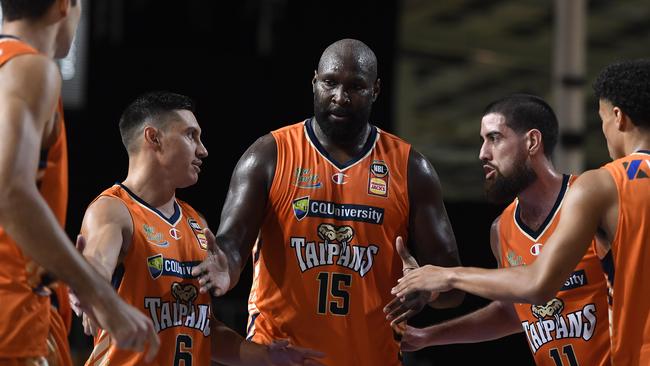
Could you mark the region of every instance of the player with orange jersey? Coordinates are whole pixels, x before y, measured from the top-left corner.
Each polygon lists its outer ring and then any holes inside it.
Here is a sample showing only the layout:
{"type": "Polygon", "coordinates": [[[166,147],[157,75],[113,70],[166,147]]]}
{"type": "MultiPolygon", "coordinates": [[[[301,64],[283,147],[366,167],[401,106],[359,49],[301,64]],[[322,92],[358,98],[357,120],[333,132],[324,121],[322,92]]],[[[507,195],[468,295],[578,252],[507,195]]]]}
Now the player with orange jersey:
{"type": "Polygon", "coordinates": [[[288,338],[296,345],[325,351],[324,364],[337,366],[401,365],[398,344],[383,311],[398,311],[405,318],[417,312],[427,303],[437,307],[455,306],[462,300],[462,293],[451,292],[435,297],[417,295],[401,301],[391,301],[390,290],[402,273],[403,267],[393,243],[394,235],[406,236],[421,262],[442,265],[458,265],[459,261],[455,242],[442,200],[441,190],[437,175],[427,160],[407,143],[369,123],[371,108],[379,94],[380,82],[377,76],[377,61],[373,51],[359,40],[343,39],[332,44],[323,53],[312,81],[314,96],[314,117],[272,132],[258,139],[241,158],[232,177],[217,236],[218,249],[194,271],[201,274],[202,290],[212,290],[218,295],[234,286],[253,246],[254,276],[249,302],[248,338],[265,344],[275,338],[288,338]],[[218,263],[224,256],[228,258],[229,268],[218,263]]]}
{"type": "Polygon", "coordinates": [[[157,352],[157,341],[151,322],[118,298],[76,251],[63,230],[66,214],[68,181],[66,136],[60,93],[61,77],[53,58],[64,57],[68,52],[80,17],[81,3],[75,0],[25,1],[2,0],[3,33],[0,37],[0,134],[3,141],[0,148],[0,297],[3,306],[0,315],[0,365],[50,364],[71,365],[67,340],[70,318],[66,287],[53,279],[58,278],[70,285],[78,294],[84,305],[115,338],[117,346],[141,351],[148,338],[150,345],[148,358],[157,352]]]}
{"type": "MultiPolygon", "coordinates": [[[[481,123],[482,146],[480,154],[486,173],[486,193],[491,202],[511,202],[494,222],[491,229],[491,246],[499,267],[527,266],[533,263],[558,224],[566,195],[577,177],[557,173],[550,159],[558,138],[558,122],[550,106],[539,97],[523,94],[514,94],[493,102],[486,108],[481,123]]],[[[496,301],[468,315],[422,329],[407,327],[402,339],[402,349],[412,351],[434,345],[487,341],[523,331],[537,365],[559,366],[566,365],[610,365],[607,289],[599,260],[592,245],[573,272],[550,301],[537,305],[496,301]]]]}
{"type": "MultiPolygon", "coordinates": [[[[201,139],[201,130],[194,114],[193,102],[186,96],[168,92],[151,92],[139,97],[125,109],[120,120],[120,134],[129,156],[129,169],[126,179],[102,192],[89,206],[83,220],[82,233],[88,239],[83,253],[102,275],[113,284],[120,296],[150,318],[160,338],[162,350],[154,361],[154,365],[209,365],[212,359],[230,364],[280,365],[319,364],[311,357],[318,357],[319,353],[283,344],[269,348],[247,341],[212,317],[210,294],[199,292],[198,280],[191,274],[192,268],[205,259],[208,246],[214,244],[214,237],[206,229],[207,225],[202,216],[186,203],[176,198],[176,190],[190,186],[197,182],[203,159],[208,155],[201,139]]],[[[108,364],[141,365],[144,361],[141,354],[118,349],[110,342],[111,336],[102,330],[95,329],[93,321],[84,315],[84,326],[87,332],[95,335],[94,349],[85,365],[91,366],[108,364]]]]}
{"type": "Polygon", "coordinates": [[[519,302],[542,303],[548,301],[567,280],[591,243],[592,238],[596,235],[610,289],[611,355],[612,365],[650,365],[650,327],[646,321],[650,308],[650,300],[646,295],[650,285],[645,270],[650,265],[650,252],[647,247],[650,234],[650,153],[650,60],[632,60],[608,65],[599,75],[594,85],[595,94],[599,101],[599,113],[610,156],[615,160],[599,169],[587,171],[574,182],[563,203],[562,215],[556,229],[544,245],[544,249],[531,265],[492,270],[473,268],[443,268],[428,266],[409,272],[393,291],[398,297],[407,295],[411,291],[437,291],[458,288],[489,298],[519,302]]]}

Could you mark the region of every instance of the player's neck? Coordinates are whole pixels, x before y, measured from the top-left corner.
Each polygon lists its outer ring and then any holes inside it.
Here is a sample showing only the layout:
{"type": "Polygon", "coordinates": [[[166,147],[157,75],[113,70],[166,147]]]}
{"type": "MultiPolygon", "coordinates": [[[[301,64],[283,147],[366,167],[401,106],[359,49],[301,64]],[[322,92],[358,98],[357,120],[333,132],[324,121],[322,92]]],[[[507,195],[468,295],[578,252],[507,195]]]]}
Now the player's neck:
{"type": "Polygon", "coordinates": [[[157,177],[144,169],[132,169],[130,163],[129,172],[122,184],[151,206],[166,214],[172,214],[174,210],[175,193],[175,189],[166,179],[157,177]]]}
{"type": "Polygon", "coordinates": [[[18,38],[22,41],[28,44],[47,56],[53,58],[55,54],[55,38],[56,32],[50,31],[43,26],[37,25],[39,23],[24,21],[3,22],[2,34],[10,35],[18,38]]]}
{"type": "Polygon", "coordinates": [[[554,206],[557,198],[563,187],[563,175],[557,172],[550,166],[545,169],[537,172],[537,179],[528,187],[518,195],[518,201],[520,217],[526,225],[534,229],[538,228],[548,215],[554,206]]]}
{"type": "Polygon", "coordinates": [[[625,154],[626,156],[640,150],[644,150],[646,151],[650,150],[650,130],[646,132],[645,130],[638,129],[639,132],[629,136],[625,143],[625,154]]]}
{"type": "Polygon", "coordinates": [[[327,136],[320,127],[318,123],[314,120],[312,127],[317,138],[320,143],[333,159],[342,163],[350,160],[358,156],[365,146],[372,129],[371,125],[368,122],[360,132],[358,136],[348,141],[337,141],[327,136]]]}

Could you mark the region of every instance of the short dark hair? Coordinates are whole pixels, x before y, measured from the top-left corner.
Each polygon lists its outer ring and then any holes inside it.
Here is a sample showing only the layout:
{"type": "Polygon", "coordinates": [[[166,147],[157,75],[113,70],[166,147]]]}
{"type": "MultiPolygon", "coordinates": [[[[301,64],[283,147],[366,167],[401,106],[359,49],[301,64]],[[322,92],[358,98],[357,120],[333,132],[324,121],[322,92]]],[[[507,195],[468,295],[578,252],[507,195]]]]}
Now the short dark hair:
{"type": "Polygon", "coordinates": [[[605,100],[620,108],[625,114],[629,116],[634,125],[647,128],[650,127],[650,59],[638,59],[636,60],[627,60],[608,65],[601,71],[593,85],[595,96],[600,100],[605,100]]]}
{"type": "Polygon", "coordinates": [[[195,109],[193,100],[186,96],[166,91],[152,91],[144,94],[135,99],[123,112],[119,122],[119,127],[122,141],[127,150],[132,152],[132,144],[137,135],[138,131],[144,126],[145,122],[149,122],[157,126],[162,128],[167,121],[167,117],[176,110],[188,110],[194,113],[195,109]]]}
{"type": "Polygon", "coordinates": [[[550,158],[557,143],[559,130],[557,118],[552,108],[540,97],[534,95],[518,93],[506,96],[489,104],[485,109],[483,115],[494,113],[503,115],[507,126],[518,133],[524,133],[532,129],[536,129],[540,131],[542,136],[542,141],[545,155],[550,158]]]}
{"type": "MultiPolygon", "coordinates": [[[[3,18],[7,21],[13,21],[21,19],[37,19],[44,15],[47,11],[55,2],[55,0],[0,0],[0,5],[2,9],[3,18]]],[[[71,0],[71,5],[75,6],[77,2],[76,0],[71,0]]]]}

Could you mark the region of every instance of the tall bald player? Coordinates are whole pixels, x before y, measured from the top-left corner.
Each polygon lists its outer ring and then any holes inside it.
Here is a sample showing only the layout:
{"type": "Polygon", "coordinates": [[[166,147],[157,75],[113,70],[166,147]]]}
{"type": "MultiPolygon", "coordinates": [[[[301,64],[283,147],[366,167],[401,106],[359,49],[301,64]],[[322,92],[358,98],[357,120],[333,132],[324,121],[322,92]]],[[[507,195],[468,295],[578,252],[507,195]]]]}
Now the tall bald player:
{"type": "Polygon", "coordinates": [[[398,345],[384,313],[384,309],[403,319],[417,312],[427,303],[437,307],[456,306],[462,299],[462,292],[452,292],[431,296],[418,294],[403,301],[391,301],[390,289],[402,274],[403,267],[392,240],[399,235],[407,237],[412,250],[421,262],[449,266],[459,264],[455,241],[443,203],[439,180],[431,164],[405,141],[374,126],[369,120],[372,107],[380,93],[380,81],[377,77],[377,60],[372,50],[359,40],[343,39],[332,44],[323,52],[312,80],[314,99],[314,116],[262,136],[244,153],[234,171],[217,235],[217,241],[221,249],[194,271],[204,273],[201,279],[204,288],[220,294],[234,286],[252,249],[254,276],[249,302],[248,338],[265,344],[276,338],[288,338],[296,345],[320,350],[327,354],[323,362],[328,365],[401,365],[398,345]]]}

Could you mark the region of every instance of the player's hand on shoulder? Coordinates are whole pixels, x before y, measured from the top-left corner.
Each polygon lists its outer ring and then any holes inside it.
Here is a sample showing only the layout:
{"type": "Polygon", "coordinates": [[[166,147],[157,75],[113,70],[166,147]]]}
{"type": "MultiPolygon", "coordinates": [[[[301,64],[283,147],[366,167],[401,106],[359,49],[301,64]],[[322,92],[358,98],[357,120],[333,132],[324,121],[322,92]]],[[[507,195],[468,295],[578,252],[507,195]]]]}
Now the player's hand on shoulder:
{"type": "Polygon", "coordinates": [[[291,366],[295,365],[316,366],[324,365],[316,359],[324,357],[326,355],[319,351],[295,346],[291,345],[288,340],[276,340],[267,346],[269,358],[269,365],[274,366],[291,366]]]}
{"type": "Polygon", "coordinates": [[[217,245],[215,235],[207,228],[203,231],[208,241],[208,254],[206,259],[201,263],[192,269],[192,275],[198,277],[201,293],[205,293],[209,292],[216,296],[220,296],[226,293],[232,287],[233,281],[231,274],[227,255],[217,245]]]}

